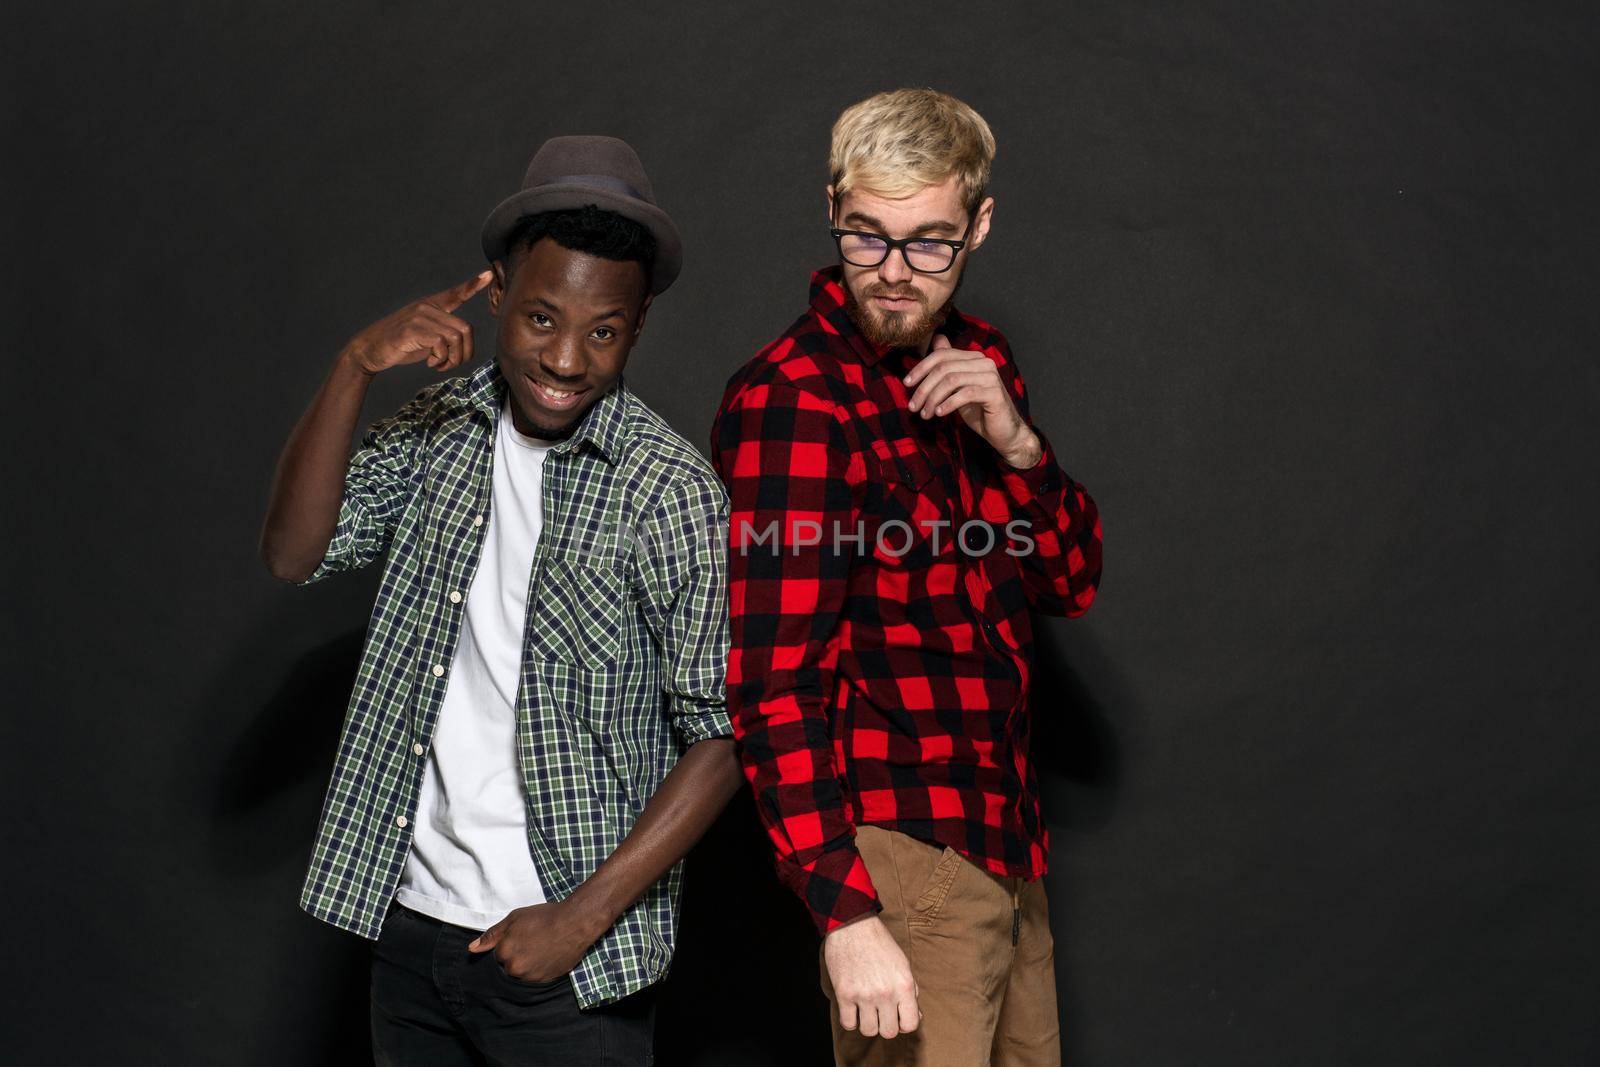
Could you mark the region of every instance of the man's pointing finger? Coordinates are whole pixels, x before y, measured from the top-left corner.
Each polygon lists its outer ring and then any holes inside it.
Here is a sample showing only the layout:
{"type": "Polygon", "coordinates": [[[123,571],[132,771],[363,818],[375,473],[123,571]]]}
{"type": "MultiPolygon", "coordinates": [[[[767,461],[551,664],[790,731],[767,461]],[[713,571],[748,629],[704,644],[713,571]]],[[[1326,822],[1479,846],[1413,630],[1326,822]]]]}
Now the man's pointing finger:
{"type": "Polygon", "coordinates": [[[484,288],[493,277],[492,269],[487,269],[462,282],[428,298],[424,302],[432,305],[446,312],[452,312],[484,288]]]}

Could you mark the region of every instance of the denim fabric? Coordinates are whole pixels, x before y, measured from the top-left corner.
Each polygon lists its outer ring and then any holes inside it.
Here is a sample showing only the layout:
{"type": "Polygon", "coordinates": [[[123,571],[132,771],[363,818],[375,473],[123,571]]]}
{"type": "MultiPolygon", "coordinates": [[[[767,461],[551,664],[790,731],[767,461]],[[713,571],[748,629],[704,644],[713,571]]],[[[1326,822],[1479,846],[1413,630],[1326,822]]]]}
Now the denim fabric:
{"type": "Polygon", "coordinates": [[[505,972],[493,951],[473,953],[466,948],[479,931],[444,923],[396,904],[390,908],[372,952],[371,1017],[374,1060],[378,1065],[527,1065],[533,1067],[591,1064],[607,1067],[648,1067],[653,1064],[654,986],[588,1011],[579,1009],[570,975],[548,982],[525,982],[505,972]]]}

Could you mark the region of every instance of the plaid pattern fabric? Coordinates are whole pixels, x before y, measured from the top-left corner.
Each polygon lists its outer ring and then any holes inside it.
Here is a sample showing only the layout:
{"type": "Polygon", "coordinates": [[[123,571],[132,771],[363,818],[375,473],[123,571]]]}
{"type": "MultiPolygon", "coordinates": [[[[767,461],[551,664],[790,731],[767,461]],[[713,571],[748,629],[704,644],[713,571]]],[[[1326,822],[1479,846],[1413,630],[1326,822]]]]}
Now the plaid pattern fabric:
{"type": "MultiPolygon", "coordinates": [[[[683,750],[697,741],[731,733],[723,698],[726,655],[726,494],[701,455],[620,383],[592,406],[573,436],[552,447],[544,468],[544,524],[531,573],[518,706],[518,750],[526,786],[530,850],[548,899],[565,899],[617,847],[683,750]]],[[[367,430],[350,461],[337,527],[324,559],[303,585],[388,555],[300,903],[312,915],[374,940],[403,870],[427,748],[439,713],[491,505],[492,450],[506,384],[493,360],[471,375],[433,384],[367,430]]],[[[578,1000],[585,1007],[621,998],[663,977],[672,954],[682,879],[681,862],[621,916],[571,973],[578,1000]]]]}
{"type": "MultiPolygon", "coordinates": [[[[713,462],[730,490],[731,651],[727,680],[729,704],[745,767],[777,855],[779,874],[806,903],[821,933],[881,906],[853,842],[856,825],[882,825],[958,851],[993,872],[1034,878],[1045,872],[1048,843],[1028,751],[1027,701],[1033,645],[1029,610],[1074,617],[1090,608],[1101,572],[1101,528],[1093,498],[1061,470],[1048,440],[1037,466],[1017,471],[956,417],[926,419],[909,411],[902,377],[918,360],[912,349],[876,347],[858,333],[848,315],[837,266],[812,275],[810,309],[730,379],[712,432],[713,462]]],[[[991,325],[952,310],[941,330],[956,348],[979,349],[997,364],[1023,418],[1028,418],[1028,398],[1005,340],[991,325]]]]}

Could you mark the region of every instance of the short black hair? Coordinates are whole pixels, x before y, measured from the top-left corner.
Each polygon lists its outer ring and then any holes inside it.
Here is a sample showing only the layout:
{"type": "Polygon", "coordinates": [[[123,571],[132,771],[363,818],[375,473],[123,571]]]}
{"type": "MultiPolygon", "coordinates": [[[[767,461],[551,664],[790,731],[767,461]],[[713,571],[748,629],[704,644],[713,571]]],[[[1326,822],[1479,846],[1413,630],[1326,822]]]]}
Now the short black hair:
{"type": "Polygon", "coordinates": [[[591,204],[578,208],[547,211],[525,217],[518,222],[506,241],[505,268],[508,278],[515,270],[517,261],[541,239],[548,237],[564,248],[611,260],[639,262],[643,268],[647,293],[657,251],[657,243],[653,234],[643,225],[619,214],[591,204]]]}

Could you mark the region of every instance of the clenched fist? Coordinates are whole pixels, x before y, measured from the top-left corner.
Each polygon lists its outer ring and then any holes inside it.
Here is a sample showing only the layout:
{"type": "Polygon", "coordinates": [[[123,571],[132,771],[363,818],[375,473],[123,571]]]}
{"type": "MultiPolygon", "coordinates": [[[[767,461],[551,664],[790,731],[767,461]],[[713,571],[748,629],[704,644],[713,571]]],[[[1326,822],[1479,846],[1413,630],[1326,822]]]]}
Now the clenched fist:
{"type": "Polygon", "coordinates": [[[472,326],[452,313],[487,285],[492,277],[492,270],[486,270],[461,283],[408,304],[365,328],[348,342],[341,355],[370,376],[392,367],[424,360],[437,371],[446,372],[470,360],[473,355],[472,326]]]}
{"type": "Polygon", "coordinates": [[[594,943],[609,927],[609,921],[591,908],[586,909],[580,896],[575,895],[564,900],[517,908],[477,937],[467,947],[474,954],[493,950],[507,974],[517,979],[532,982],[548,982],[571,972],[594,943]]]}
{"type": "Polygon", "coordinates": [[[918,1003],[919,990],[906,955],[878,915],[869,915],[834,929],[824,938],[824,960],[832,986],[841,1028],[858,1031],[862,1036],[889,1038],[918,1030],[922,1015],[918,1003]]]}

